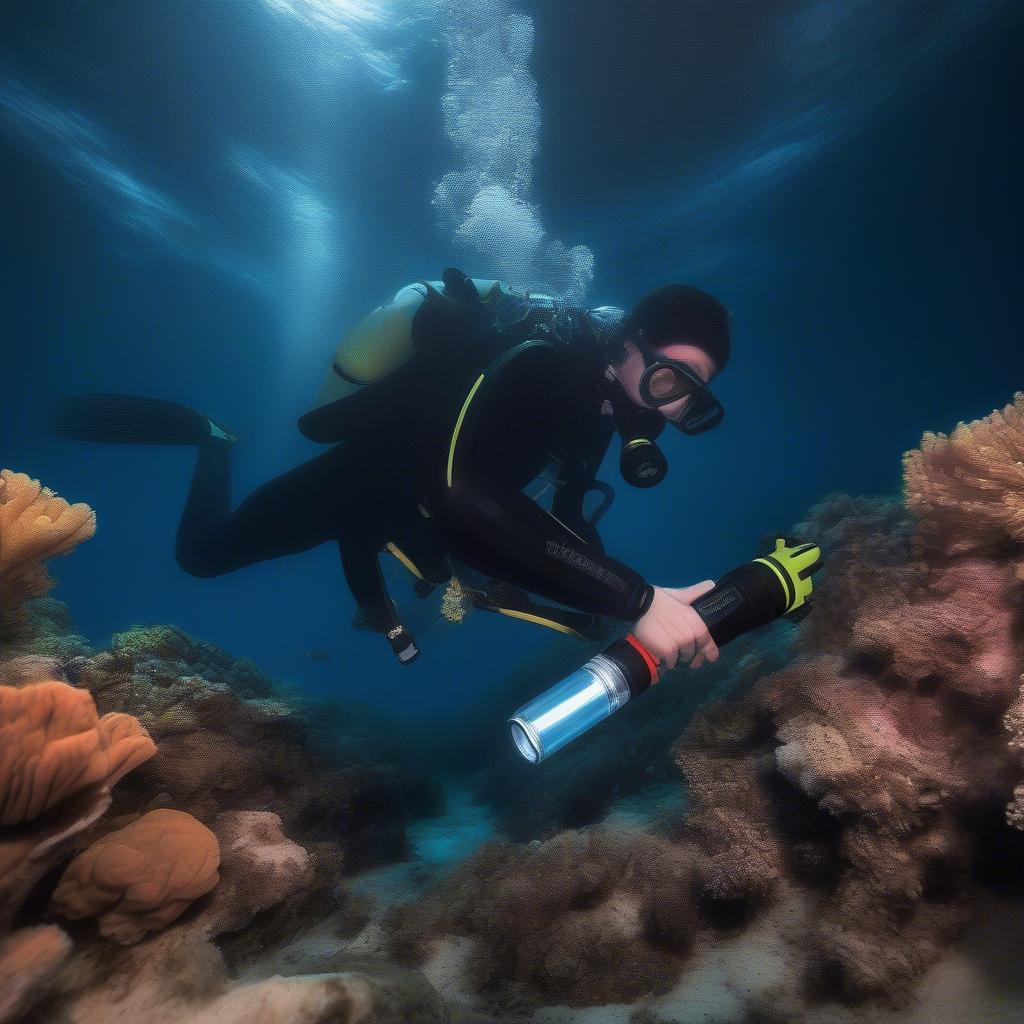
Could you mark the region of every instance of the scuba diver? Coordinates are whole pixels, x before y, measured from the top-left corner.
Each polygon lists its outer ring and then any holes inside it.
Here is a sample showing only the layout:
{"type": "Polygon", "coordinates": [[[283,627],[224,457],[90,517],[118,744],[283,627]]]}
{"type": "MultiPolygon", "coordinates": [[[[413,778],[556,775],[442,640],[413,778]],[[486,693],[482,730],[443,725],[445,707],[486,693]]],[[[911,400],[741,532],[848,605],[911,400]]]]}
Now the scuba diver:
{"type": "Polygon", "coordinates": [[[259,487],[232,510],[229,455],[238,438],[218,421],[173,402],[125,395],[89,395],[59,399],[50,424],[57,436],[88,441],[196,446],[197,462],[177,532],[176,557],[183,570],[200,578],[214,576],[334,541],[362,623],[385,636],[401,662],[411,662],[420,650],[401,620],[384,583],[378,555],[389,551],[413,574],[420,597],[452,580],[453,557],[489,581],[469,591],[473,605],[592,639],[610,619],[622,621],[656,658],[659,676],[681,660],[694,668],[718,658],[718,648],[691,604],[714,586],[712,580],[684,588],[659,587],[605,552],[596,526],[613,498],[612,488],[595,478],[614,433],[621,437],[620,471],[627,483],[644,488],[660,483],[669,467],[655,440],[666,423],[691,436],[720,424],[724,410],[707,385],[725,367],[730,351],[728,312],[715,298],[693,287],[670,284],[648,293],[628,312],[612,306],[584,309],[447,269],[440,281],[412,283],[364,318],[340,343],[315,406],[297,424],[307,439],[332,446],[327,451],[259,487]],[[549,510],[524,490],[539,483],[551,493],[549,510]],[[592,493],[600,497],[596,510],[584,512],[592,493]]]}

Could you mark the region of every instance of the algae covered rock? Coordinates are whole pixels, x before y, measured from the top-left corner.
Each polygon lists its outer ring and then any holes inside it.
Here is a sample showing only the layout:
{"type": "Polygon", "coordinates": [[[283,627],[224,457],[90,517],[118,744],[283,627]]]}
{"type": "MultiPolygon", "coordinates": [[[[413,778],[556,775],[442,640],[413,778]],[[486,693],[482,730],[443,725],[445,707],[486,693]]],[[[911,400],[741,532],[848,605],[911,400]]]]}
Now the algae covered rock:
{"type": "Polygon", "coordinates": [[[648,992],[666,991],[675,979],[698,926],[693,896],[693,856],[665,840],[642,834],[624,836],[598,830],[590,833],[567,832],[537,847],[495,843],[483,847],[432,893],[395,913],[392,923],[396,953],[416,959],[427,957],[437,936],[465,934],[478,939],[468,971],[473,984],[506,1009],[556,1002],[580,1005],[630,1000],[648,992]]]}
{"type": "Polygon", "coordinates": [[[0,939],[0,1022],[14,1021],[24,1016],[31,1007],[48,993],[59,968],[71,953],[72,943],[68,936],[58,927],[50,925],[20,929],[0,939]]]}

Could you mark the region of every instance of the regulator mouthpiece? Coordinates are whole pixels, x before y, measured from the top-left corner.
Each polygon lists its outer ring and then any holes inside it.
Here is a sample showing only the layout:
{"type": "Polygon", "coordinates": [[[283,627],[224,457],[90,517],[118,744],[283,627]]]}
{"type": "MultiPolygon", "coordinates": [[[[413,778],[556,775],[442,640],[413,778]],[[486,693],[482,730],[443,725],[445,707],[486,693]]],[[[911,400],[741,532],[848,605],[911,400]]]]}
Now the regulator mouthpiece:
{"type": "MultiPolygon", "coordinates": [[[[648,688],[657,679],[657,666],[652,656],[631,634],[615,643],[516,712],[507,722],[518,752],[530,763],[539,763],[597,724],[648,688]]],[[[822,565],[819,547],[779,537],[772,552],[725,574],[713,589],[691,605],[707,625],[714,640],[720,647],[742,634],[784,616],[795,620],[807,613],[812,586],[811,575],[822,565]]]]}

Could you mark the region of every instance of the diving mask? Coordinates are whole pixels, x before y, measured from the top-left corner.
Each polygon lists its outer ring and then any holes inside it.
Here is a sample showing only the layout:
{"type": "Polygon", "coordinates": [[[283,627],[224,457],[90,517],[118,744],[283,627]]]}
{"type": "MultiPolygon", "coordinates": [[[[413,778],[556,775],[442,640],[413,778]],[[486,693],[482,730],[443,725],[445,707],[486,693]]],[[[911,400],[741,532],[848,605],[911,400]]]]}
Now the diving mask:
{"type": "Polygon", "coordinates": [[[642,330],[637,332],[636,344],[645,362],[645,368],[639,382],[640,396],[648,407],[658,409],[688,397],[679,415],[667,419],[687,435],[699,434],[718,425],[724,416],[724,408],[694,371],[684,362],[668,358],[654,348],[642,330]]]}

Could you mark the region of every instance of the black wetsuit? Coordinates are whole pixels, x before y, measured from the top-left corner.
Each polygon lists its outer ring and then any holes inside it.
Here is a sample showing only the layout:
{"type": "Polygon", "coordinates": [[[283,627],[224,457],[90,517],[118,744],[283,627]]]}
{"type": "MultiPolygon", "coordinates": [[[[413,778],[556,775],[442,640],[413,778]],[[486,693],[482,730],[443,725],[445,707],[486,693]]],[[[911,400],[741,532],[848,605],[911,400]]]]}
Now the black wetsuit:
{"type": "Polygon", "coordinates": [[[307,414],[298,425],[309,439],[334,445],[330,450],[257,488],[232,513],[227,445],[214,440],[203,446],[177,537],[177,559],[189,573],[208,577],[331,541],[338,543],[346,580],[370,625],[385,632],[398,622],[381,577],[377,554],[390,542],[402,550],[430,584],[450,578],[447,553],[490,576],[583,611],[634,622],[648,608],[653,590],[639,574],[605,554],[596,530],[583,517],[583,501],[613,434],[609,415],[602,415],[605,365],[585,311],[557,309],[504,326],[451,317],[451,309],[437,310],[428,303],[414,321],[415,352],[403,365],[369,388],[307,414]],[[521,491],[553,459],[561,460],[563,485],[556,491],[551,514],[521,491]],[[466,398],[482,373],[484,378],[470,402],[466,398]]]}

